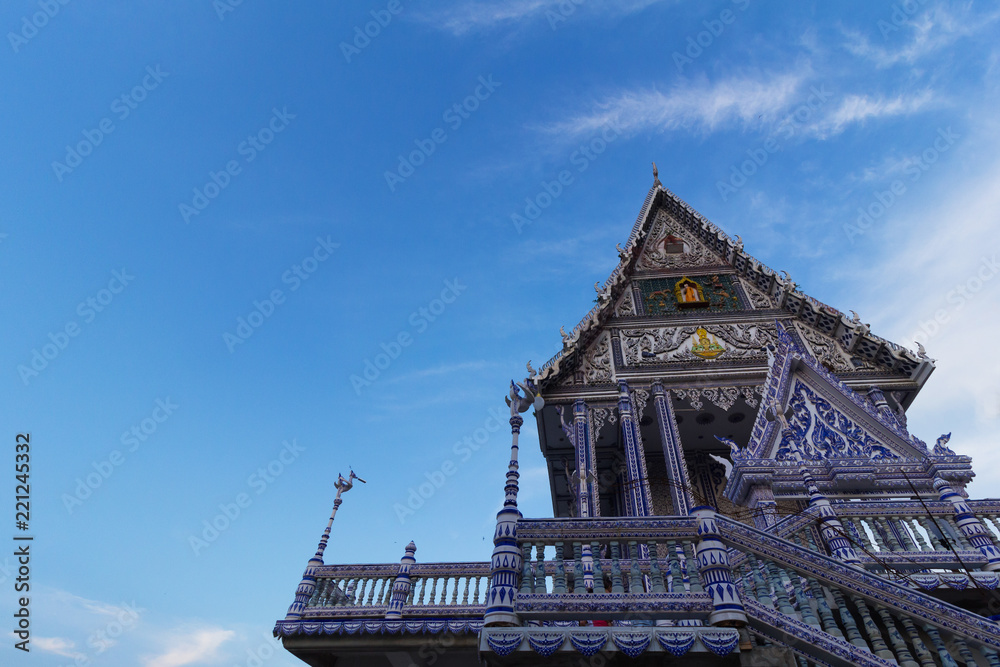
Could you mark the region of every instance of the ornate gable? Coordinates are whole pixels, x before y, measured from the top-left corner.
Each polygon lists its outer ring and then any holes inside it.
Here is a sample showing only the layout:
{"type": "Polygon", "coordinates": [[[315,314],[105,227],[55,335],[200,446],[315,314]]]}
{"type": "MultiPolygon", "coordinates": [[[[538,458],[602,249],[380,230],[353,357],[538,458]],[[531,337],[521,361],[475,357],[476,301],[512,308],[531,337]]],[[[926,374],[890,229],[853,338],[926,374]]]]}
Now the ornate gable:
{"type": "Polygon", "coordinates": [[[677,220],[661,207],[655,214],[651,229],[641,251],[635,268],[639,271],[656,271],[682,269],[707,266],[726,266],[729,262],[689,230],[685,230],[677,220]]]}

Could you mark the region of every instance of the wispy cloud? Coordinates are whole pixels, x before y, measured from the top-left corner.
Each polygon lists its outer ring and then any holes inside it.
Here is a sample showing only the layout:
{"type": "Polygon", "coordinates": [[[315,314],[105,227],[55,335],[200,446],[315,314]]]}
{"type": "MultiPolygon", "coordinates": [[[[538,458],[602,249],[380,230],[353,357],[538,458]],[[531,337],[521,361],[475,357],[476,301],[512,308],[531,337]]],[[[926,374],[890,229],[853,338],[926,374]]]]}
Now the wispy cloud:
{"type": "Polygon", "coordinates": [[[798,91],[809,75],[807,66],[794,71],[778,74],[759,72],[751,75],[735,77],[712,83],[704,79],[676,84],[667,93],[654,89],[640,89],[620,92],[595,105],[592,111],[575,116],[545,128],[552,133],[575,136],[592,132],[611,123],[627,135],[648,131],[668,131],[682,129],[692,132],[709,132],[719,129],[742,128],[773,120],[796,99],[798,91]]]}
{"type": "Polygon", "coordinates": [[[935,101],[935,96],[929,89],[910,95],[899,95],[891,98],[855,94],[847,95],[833,112],[819,120],[812,128],[813,133],[822,139],[843,132],[848,126],[879,118],[903,116],[923,111],[935,101]]]}
{"type": "Polygon", "coordinates": [[[967,10],[964,16],[954,16],[945,6],[937,6],[905,22],[894,19],[894,15],[902,14],[894,4],[895,14],[880,20],[876,25],[883,41],[895,40],[897,34],[909,35],[903,44],[895,48],[874,43],[869,37],[855,30],[842,29],[846,41],[843,46],[852,54],[870,61],[880,68],[886,68],[900,63],[912,65],[924,58],[937,52],[963,37],[973,35],[1000,18],[1000,12],[975,17],[967,10]]]}
{"type": "Polygon", "coordinates": [[[75,660],[86,657],[84,653],[74,650],[76,645],[74,641],[59,637],[47,637],[37,636],[33,638],[35,646],[40,650],[75,660]]]}
{"type": "Polygon", "coordinates": [[[576,10],[593,15],[600,14],[627,15],[641,10],[647,7],[667,0],[633,0],[607,1],[593,0],[584,6],[565,0],[510,0],[506,2],[484,1],[470,1],[455,7],[434,12],[422,16],[423,20],[444,30],[457,35],[506,27],[551,12],[557,13],[562,19],[568,15],[561,11],[561,7],[572,6],[576,10]]]}
{"type": "Polygon", "coordinates": [[[168,650],[158,655],[145,657],[143,663],[147,667],[182,667],[186,665],[215,661],[218,657],[218,650],[225,643],[235,637],[235,632],[218,628],[205,628],[188,631],[177,632],[170,640],[168,650]]]}

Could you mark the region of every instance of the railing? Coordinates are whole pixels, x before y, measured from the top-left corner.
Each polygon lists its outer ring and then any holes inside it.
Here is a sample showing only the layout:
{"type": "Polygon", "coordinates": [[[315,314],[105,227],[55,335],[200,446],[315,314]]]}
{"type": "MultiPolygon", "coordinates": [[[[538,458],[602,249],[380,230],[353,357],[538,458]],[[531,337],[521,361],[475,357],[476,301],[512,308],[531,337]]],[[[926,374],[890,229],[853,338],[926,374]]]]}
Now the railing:
{"type": "Polygon", "coordinates": [[[710,586],[705,582],[697,560],[698,522],[695,517],[661,517],[623,518],[612,519],[568,519],[522,520],[517,523],[517,534],[522,553],[522,568],[520,584],[514,607],[516,613],[525,620],[589,619],[646,624],[667,621],[693,626],[704,624],[714,609],[710,586]]]}
{"type": "Polygon", "coordinates": [[[798,642],[807,641],[812,654],[819,650],[830,664],[886,665],[895,662],[906,667],[953,666],[960,660],[973,665],[1000,665],[1000,627],[992,621],[881,577],[721,516],[717,520],[723,541],[744,555],[734,566],[752,628],[757,634],[795,649],[798,642]]]}
{"type": "MultiPolygon", "coordinates": [[[[403,610],[404,617],[482,617],[487,593],[490,566],[488,562],[472,563],[415,563],[410,569],[410,589],[403,610]]],[[[388,606],[394,582],[400,567],[398,563],[368,565],[328,565],[318,568],[315,589],[303,615],[307,618],[374,618],[384,616],[388,606]]]]}
{"type": "MultiPolygon", "coordinates": [[[[864,568],[912,587],[927,590],[940,586],[947,586],[958,590],[980,586],[994,588],[1000,585],[1000,575],[979,571],[987,562],[982,552],[971,545],[956,523],[953,504],[935,501],[922,504],[918,501],[840,502],[832,505],[844,529],[844,535],[857,552],[864,568]]],[[[800,514],[783,520],[768,532],[824,554],[827,549],[818,540],[812,527],[817,517],[810,509],[800,514]]],[[[1000,541],[1000,504],[996,501],[970,501],[970,506],[993,539],[1000,541]]]]}

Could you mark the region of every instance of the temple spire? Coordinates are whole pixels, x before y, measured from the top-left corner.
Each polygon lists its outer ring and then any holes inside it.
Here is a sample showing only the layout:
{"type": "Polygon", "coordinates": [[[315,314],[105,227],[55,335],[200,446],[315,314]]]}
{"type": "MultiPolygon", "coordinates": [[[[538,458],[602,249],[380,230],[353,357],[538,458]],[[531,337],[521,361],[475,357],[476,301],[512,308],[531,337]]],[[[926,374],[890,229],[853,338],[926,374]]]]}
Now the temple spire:
{"type": "Polygon", "coordinates": [[[348,479],[338,472],[338,480],[335,485],[337,491],[332,510],[327,526],[322,535],[315,555],[309,560],[301,581],[298,587],[295,598],[286,615],[286,620],[295,620],[300,619],[305,608],[315,589],[315,579],[316,569],[324,564],[323,556],[328,543],[332,527],[337,511],[342,503],[342,494],[353,488],[353,479],[366,484],[366,480],[359,477],[351,470],[348,479]]]}

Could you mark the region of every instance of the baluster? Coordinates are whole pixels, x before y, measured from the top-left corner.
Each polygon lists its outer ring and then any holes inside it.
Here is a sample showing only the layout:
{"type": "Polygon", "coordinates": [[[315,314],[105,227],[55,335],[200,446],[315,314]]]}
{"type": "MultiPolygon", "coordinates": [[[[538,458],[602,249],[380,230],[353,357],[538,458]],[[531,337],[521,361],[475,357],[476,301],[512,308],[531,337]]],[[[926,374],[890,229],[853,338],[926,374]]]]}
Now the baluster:
{"type": "Polygon", "coordinates": [[[347,606],[352,603],[352,599],[354,583],[354,578],[347,578],[344,585],[343,594],[339,599],[336,606],[347,606]]]}
{"type": "Polygon", "coordinates": [[[383,582],[378,579],[373,577],[371,581],[371,586],[369,590],[368,598],[365,602],[365,606],[372,606],[375,598],[376,588],[383,582]]]}
{"type": "Polygon", "coordinates": [[[685,590],[682,571],[681,571],[679,555],[677,549],[676,541],[668,541],[667,546],[668,565],[670,576],[670,592],[684,592],[685,590]]]}
{"type": "Polygon", "coordinates": [[[920,529],[922,527],[917,518],[911,517],[909,520],[909,524],[912,530],[913,535],[918,547],[922,551],[933,551],[933,547],[926,537],[925,538],[920,529]]]}
{"type": "Polygon", "coordinates": [[[555,542],[555,569],[553,585],[553,595],[562,595],[567,592],[566,577],[565,573],[564,560],[563,542],[555,542]]]}
{"type": "Polygon", "coordinates": [[[624,593],[624,589],[619,559],[620,551],[618,541],[613,541],[610,543],[612,555],[612,593],[624,593]]]}
{"type": "Polygon", "coordinates": [[[813,599],[816,601],[817,609],[823,629],[826,633],[836,637],[844,638],[843,633],[837,625],[826,597],[825,591],[818,581],[810,577],[808,580],[813,599]]]}
{"type": "Polygon", "coordinates": [[[449,605],[457,605],[458,598],[460,585],[461,581],[461,577],[455,576],[450,578],[453,585],[453,590],[449,605]]]}
{"type": "Polygon", "coordinates": [[[533,593],[534,581],[534,576],[531,558],[531,542],[524,542],[521,547],[522,549],[522,577],[518,595],[527,595],[533,593]]]}
{"type": "Polygon", "coordinates": [[[366,588],[368,584],[373,580],[368,577],[361,578],[361,585],[356,595],[356,604],[360,606],[364,606],[364,597],[366,592],[366,588]]]}
{"type": "Polygon", "coordinates": [[[902,615],[899,619],[909,637],[915,653],[921,667],[937,667],[933,656],[920,637],[919,633],[909,617],[902,615]]]}
{"type": "Polygon", "coordinates": [[[574,541],[572,545],[573,549],[574,566],[573,573],[573,594],[586,594],[587,591],[584,580],[584,573],[582,559],[582,544],[574,541]]]}
{"type": "Polygon", "coordinates": [[[931,640],[936,650],[941,661],[942,667],[959,667],[953,656],[949,652],[937,628],[929,624],[924,624],[924,631],[931,640]]]}
{"type": "Polygon", "coordinates": [[[545,561],[545,546],[539,543],[536,547],[536,570],[534,590],[535,594],[540,594],[545,595],[547,592],[545,561]]]}
{"type": "Polygon", "coordinates": [[[874,518],[868,516],[865,521],[871,531],[869,538],[874,538],[876,550],[879,551],[889,551],[889,549],[884,542],[874,518]]]}
{"type": "Polygon", "coordinates": [[[887,521],[882,518],[876,519],[876,521],[880,531],[883,533],[883,538],[886,544],[888,544],[890,551],[897,552],[904,550],[897,539],[887,521]]]}
{"type": "Polygon", "coordinates": [[[983,522],[988,528],[991,533],[994,539],[1000,541],[1000,531],[997,526],[997,517],[991,517],[984,515],[980,515],[983,522]]]}
{"type": "Polygon", "coordinates": [[[949,533],[950,533],[949,538],[954,544],[956,549],[969,550],[973,548],[959,528],[955,524],[952,517],[948,517],[943,523],[947,528],[949,533]]]}
{"type": "Polygon", "coordinates": [[[426,604],[431,606],[435,605],[437,584],[439,578],[432,575],[429,579],[431,585],[429,595],[428,595],[426,604]]]}
{"type": "Polygon", "coordinates": [[[628,541],[628,553],[631,561],[630,565],[629,584],[629,594],[635,594],[643,592],[643,581],[642,574],[639,563],[639,554],[636,541],[628,541]]]}
{"type": "Polygon", "coordinates": [[[768,586],[765,582],[760,571],[760,565],[752,554],[748,552],[747,555],[754,586],[756,592],[755,596],[758,602],[773,609],[776,608],[768,586]]]}
{"type": "Polygon", "coordinates": [[[593,560],[594,594],[602,594],[606,593],[604,578],[601,562],[600,549],[600,543],[595,541],[591,543],[591,553],[593,560]]]}
{"type": "Polygon", "coordinates": [[[1000,667],[1000,657],[996,651],[992,649],[985,647],[981,647],[980,650],[984,657],[986,657],[990,667],[1000,667]]]}
{"type": "Polygon", "coordinates": [[[473,603],[478,604],[481,602],[480,597],[480,584],[482,577],[476,575],[473,595],[473,603]]]}
{"type": "Polygon", "coordinates": [[[690,593],[703,593],[704,591],[700,575],[694,557],[694,549],[691,543],[687,542],[683,543],[684,551],[684,568],[688,578],[689,587],[690,593]]]}
{"type": "Polygon", "coordinates": [[[897,661],[901,667],[920,667],[911,654],[902,636],[899,632],[891,615],[887,610],[876,604],[876,610],[883,623],[886,628],[889,639],[895,653],[897,661]]]}
{"type": "Polygon", "coordinates": [[[465,583],[462,600],[462,605],[464,606],[468,605],[469,601],[469,592],[471,581],[471,577],[469,576],[464,577],[465,583]]]}
{"type": "Polygon", "coordinates": [[[880,657],[889,660],[895,660],[898,658],[889,649],[878,628],[866,604],[862,599],[852,596],[852,600],[862,618],[862,626],[870,641],[872,653],[880,657]]]}
{"type": "Polygon", "coordinates": [[[901,518],[893,518],[892,521],[897,528],[897,532],[902,540],[903,548],[908,551],[918,551],[920,550],[912,538],[906,525],[905,521],[901,518]]]}
{"type": "MultiPolygon", "coordinates": [[[[650,556],[650,570],[651,592],[656,593],[666,593],[666,588],[663,576],[660,570],[658,562],[659,558],[657,545],[655,541],[650,541],[647,543],[650,556]]],[[[672,569],[675,558],[670,558],[669,565],[672,569]]],[[[668,542],[668,549],[672,549],[673,542],[668,542]]],[[[679,574],[679,564],[677,568],[679,574]]]]}
{"type": "Polygon", "coordinates": [[[822,630],[821,625],[805,593],[805,587],[802,583],[802,578],[794,571],[789,575],[795,579],[790,581],[802,619],[807,624],[822,630]]]}
{"type": "Polygon", "coordinates": [[[948,551],[949,549],[945,547],[941,540],[944,535],[941,529],[940,530],[934,521],[929,519],[923,524],[928,534],[932,547],[936,551],[948,551]]]}
{"type": "Polygon", "coordinates": [[[966,643],[961,637],[953,636],[952,640],[963,660],[965,664],[965,667],[978,667],[978,664],[973,654],[966,643]]]}
{"type": "MultiPolygon", "coordinates": [[[[380,592],[380,606],[384,606],[388,605],[391,595],[391,586],[394,580],[390,577],[387,577],[383,583],[382,589],[380,592]]],[[[411,592],[408,599],[412,601],[412,586],[411,588],[411,592]]]]}
{"type": "Polygon", "coordinates": [[[834,588],[830,590],[838,609],[840,617],[845,629],[847,640],[852,644],[858,647],[870,650],[866,642],[860,633],[853,615],[850,611],[842,594],[838,589],[834,588]]]}
{"type": "Polygon", "coordinates": [[[769,560],[765,562],[771,583],[775,600],[777,604],[777,608],[783,613],[794,618],[798,616],[790,603],[785,586],[780,574],[780,570],[776,564],[769,560]]]}

